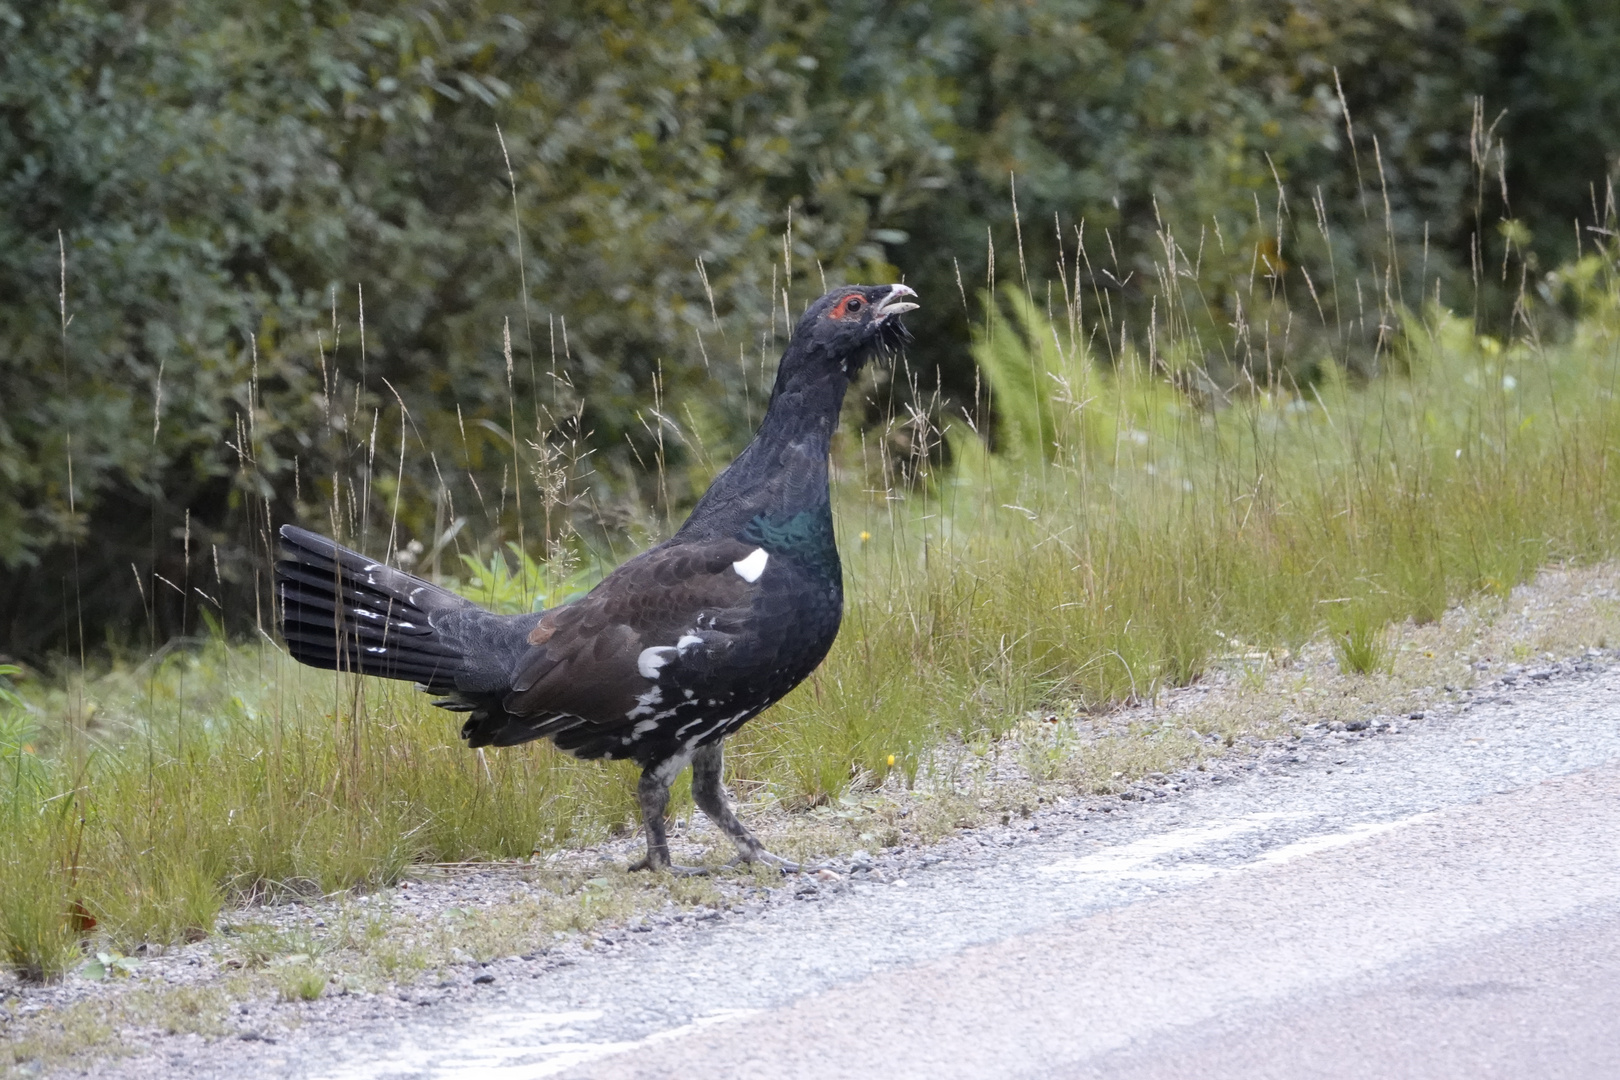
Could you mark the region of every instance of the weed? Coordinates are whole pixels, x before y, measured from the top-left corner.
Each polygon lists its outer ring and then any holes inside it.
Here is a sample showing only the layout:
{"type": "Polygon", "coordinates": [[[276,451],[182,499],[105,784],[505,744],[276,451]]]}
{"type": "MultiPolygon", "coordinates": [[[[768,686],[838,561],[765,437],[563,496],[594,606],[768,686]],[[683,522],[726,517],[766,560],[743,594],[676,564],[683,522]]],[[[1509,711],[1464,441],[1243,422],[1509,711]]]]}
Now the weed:
{"type": "Polygon", "coordinates": [[[224,1020],[230,997],[223,988],[215,986],[176,986],[137,991],[118,1004],[124,1014],[124,1022],[132,1025],[158,1027],[170,1034],[195,1034],[211,1037],[221,1036],[225,1032],[224,1020]]]}
{"type": "Polygon", "coordinates": [[[270,975],[283,1001],[313,1001],[318,999],[323,992],[328,980],[326,973],[312,964],[307,957],[296,956],[270,968],[270,975]]]}
{"type": "Polygon", "coordinates": [[[1055,779],[1064,772],[1074,752],[1077,739],[1074,725],[1057,716],[1043,717],[1038,714],[1019,723],[1014,732],[1019,754],[1019,761],[1026,775],[1038,782],[1048,782],[1055,779]]]}
{"type": "Polygon", "coordinates": [[[284,929],[261,923],[248,923],[230,928],[237,941],[237,949],[242,960],[248,967],[267,967],[292,959],[305,960],[319,956],[324,950],[324,944],[306,926],[284,929]]]}
{"type": "Polygon", "coordinates": [[[1366,607],[1351,604],[1348,614],[1329,620],[1329,631],[1335,655],[1342,670],[1347,673],[1363,675],[1390,671],[1392,661],[1388,631],[1385,621],[1370,614],[1366,607]]]}
{"type": "Polygon", "coordinates": [[[79,968],[79,974],[93,981],[98,981],[113,977],[127,977],[138,971],[141,965],[139,961],[116,952],[98,951],[94,956],[79,968]]]}
{"type": "Polygon", "coordinates": [[[80,929],[75,924],[73,883],[61,864],[62,849],[59,831],[49,828],[49,818],[42,827],[24,833],[19,830],[0,836],[0,958],[23,978],[34,981],[53,980],[66,972],[81,958],[80,929]]]}
{"type": "Polygon", "coordinates": [[[119,996],[98,996],[53,1011],[46,1020],[27,1023],[0,1042],[0,1071],[11,1065],[19,1075],[35,1075],[51,1066],[127,1051],[118,1038],[121,1028],[156,1029],[172,1034],[196,1034],[212,1039],[225,1033],[225,1015],[232,995],[222,986],[185,986],[169,987],[134,987],[119,996]]]}

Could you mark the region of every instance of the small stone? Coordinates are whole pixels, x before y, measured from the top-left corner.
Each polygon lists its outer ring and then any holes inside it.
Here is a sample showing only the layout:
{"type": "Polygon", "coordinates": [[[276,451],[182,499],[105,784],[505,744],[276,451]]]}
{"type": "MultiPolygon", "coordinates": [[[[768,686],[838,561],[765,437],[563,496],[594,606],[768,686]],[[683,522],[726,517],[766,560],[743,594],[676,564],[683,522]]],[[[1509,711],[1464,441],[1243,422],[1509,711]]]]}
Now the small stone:
{"type": "Polygon", "coordinates": [[[1345,723],[1344,729],[1348,731],[1361,731],[1367,729],[1370,725],[1370,721],[1364,718],[1358,718],[1345,723]]]}
{"type": "Polygon", "coordinates": [[[472,980],[475,985],[486,985],[493,984],[496,980],[496,975],[486,972],[477,976],[472,980]]]}
{"type": "Polygon", "coordinates": [[[841,880],[840,875],[830,869],[822,868],[816,872],[815,876],[817,880],[824,882],[836,882],[841,880]]]}

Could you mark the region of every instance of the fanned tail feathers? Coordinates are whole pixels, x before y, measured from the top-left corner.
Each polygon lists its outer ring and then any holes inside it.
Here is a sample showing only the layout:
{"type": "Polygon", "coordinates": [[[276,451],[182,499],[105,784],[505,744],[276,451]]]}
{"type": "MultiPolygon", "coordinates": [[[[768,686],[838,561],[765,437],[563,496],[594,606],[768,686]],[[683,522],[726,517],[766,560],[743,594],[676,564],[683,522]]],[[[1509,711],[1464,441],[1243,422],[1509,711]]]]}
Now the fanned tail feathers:
{"type": "Polygon", "coordinates": [[[415,576],[374,561],[307,530],[288,525],[280,529],[283,556],[274,569],[281,631],[292,657],[310,666],[413,681],[436,692],[452,692],[468,664],[463,647],[444,631],[447,616],[485,613],[467,600],[415,576]]]}

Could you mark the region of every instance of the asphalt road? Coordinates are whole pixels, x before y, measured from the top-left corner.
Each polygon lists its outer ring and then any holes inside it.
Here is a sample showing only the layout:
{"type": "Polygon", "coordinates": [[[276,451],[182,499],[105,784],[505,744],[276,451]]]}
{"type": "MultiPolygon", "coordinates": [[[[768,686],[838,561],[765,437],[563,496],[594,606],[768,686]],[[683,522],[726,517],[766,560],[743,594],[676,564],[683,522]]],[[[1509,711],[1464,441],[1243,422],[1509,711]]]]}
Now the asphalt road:
{"type": "MultiPolygon", "coordinates": [[[[1198,886],[809,995],[784,1006],[582,1065],[566,1076],[645,1078],[690,1075],[796,1077],[1277,1077],[1620,1077],[1620,769],[1611,765],[1476,803],[1319,836],[1272,849],[1241,871],[1213,875],[1198,886]]],[[[1058,880],[1088,872],[1073,863],[1050,868],[1058,880]]]]}
{"type": "Polygon", "coordinates": [[[1109,814],[1073,807],[946,844],[943,862],[915,863],[899,880],[843,886],[839,892],[644,945],[609,948],[572,967],[497,983],[486,996],[398,1014],[333,1018],[275,1049],[233,1042],[172,1063],[178,1075],[324,1078],[572,1078],[1113,1077],[1620,1077],[1620,673],[1594,670],[1357,742],[1306,740],[1293,755],[1238,778],[1109,814]]]}

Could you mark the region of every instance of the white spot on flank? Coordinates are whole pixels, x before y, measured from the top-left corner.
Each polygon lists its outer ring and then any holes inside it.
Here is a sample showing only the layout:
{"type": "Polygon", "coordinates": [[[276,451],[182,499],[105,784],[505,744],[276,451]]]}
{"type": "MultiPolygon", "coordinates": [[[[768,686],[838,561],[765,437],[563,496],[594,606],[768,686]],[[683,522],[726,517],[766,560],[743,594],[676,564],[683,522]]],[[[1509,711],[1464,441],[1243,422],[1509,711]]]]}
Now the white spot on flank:
{"type": "Polygon", "coordinates": [[[694,745],[721,728],[733,723],[742,717],[746,713],[740,713],[730,718],[720,718],[713,722],[710,726],[691,738],[690,742],[694,745]]]}
{"type": "Polygon", "coordinates": [[[632,730],[632,736],[639,736],[644,735],[658,727],[657,719],[639,721],[632,730]]]}
{"type": "Polygon", "coordinates": [[[680,637],[675,646],[677,650],[684,654],[684,652],[694,645],[701,644],[702,640],[700,637],[694,634],[688,633],[680,637]]]}
{"type": "Polygon", "coordinates": [[[763,548],[756,548],[753,552],[743,559],[733,563],[733,570],[747,582],[752,583],[758,580],[766,568],[769,556],[763,548]]]}
{"type": "Polygon", "coordinates": [[[626,714],[626,718],[633,720],[640,716],[649,714],[654,711],[653,707],[662,702],[661,689],[656,686],[637,697],[638,705],[626,714]]]}
{"type": "Polygon", "coordinates": [[[645,679],[656,679],[660,668],[669,662],[676,650],[666,647],[650,647],[641,651],[638,657],[637,663],[638,671],[645,679]]]}

